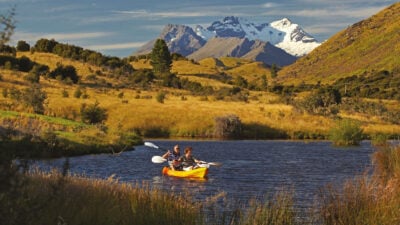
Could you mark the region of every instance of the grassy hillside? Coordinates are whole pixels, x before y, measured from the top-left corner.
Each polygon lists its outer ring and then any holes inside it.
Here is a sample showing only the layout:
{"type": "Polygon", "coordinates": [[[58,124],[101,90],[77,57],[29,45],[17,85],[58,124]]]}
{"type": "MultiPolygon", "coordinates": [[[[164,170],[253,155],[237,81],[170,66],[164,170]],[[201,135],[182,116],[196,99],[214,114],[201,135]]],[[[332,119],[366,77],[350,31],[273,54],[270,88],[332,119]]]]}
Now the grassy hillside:
{"type": "Polygon", "coordinates": [[[326,83],[332,83],[338,79],[354,75],[363,76],[368,76],[380,71],[387,71],[395,76],[400,77],[400,40],[398,31],[400,30],[400,3],[394,4],[368,19],[359,22],[338,33],[325,42],[319,47],[306,56],[300,59],[295,63],[282,69],[279,73],[279,81],[283,83],[291,83],[298,84],[302,82],[311,83],[315,83],[319,82],[326,83]]]}
{"type": "MultiPolygon", "coordinates": [[[[272,138],[276,137],[307,138],[326,138],[329,130],[333,123],[332,118],[305,113],[281,100],[280,96],[268,92],[250,91],[246,102],[228,101],[221,101],[212,96],[192,96],[188,91],[168,88],[157,88],[149,90],[134,88],[128,88],[98,87],[85,83],[85,76],[90,75],[92,70],[84,67],[92,67],[74,60],[62,60],[63,64],[69,64],[75,66],[84,78],[80,84],[66,84],[57,80],[41,78],[40,83],[47,95],[45,115],[57,118],[64,118],[74,121],[81,122],[80,109],[83,104],[90,105],[98,102],[100,107],[107,109],[108,118],[105,123],[110,140],[117,140],[119,131],[136,131],[147,137],[212,137],[214,132],[215,118],[227,115],[234,114],[238,116],[244,125],[245,129],[243,136],[247,138],[272,138]],[[86,97],[75,98],[74,94],[79,87],[86,93],[86,97]],[[156,99],[161,90],[165,95],[164,103],[160,103],[156,99]]],[[[225,68],[226,73],[242,75],[249,79],[259,76],[268,70],[260,64],[229,58],[222,58],[217,61],[208,59],[209,66],[213,62],[217,65],[216,69],[225,68]]],[[[400,133],[400,126],[391,124],[379,118],[371,120],[367,114],[363,113],[354,114],[343,111],[340,116],[355,118],[363,122],[364,129],[368,133],[382,132],[392,134],[400,133]]],[[[29,86],[29,82],[23,79],[25,73],[6,70],[1,70],[2,78],[0,82],[0,90],[15,88],[21,90],[29,86]]],[[[40,53],[29,54],[24,55],[52,66],[61,59],[56,56],[40,53]]],[[[204,83],[211,84],[216,87],[231,86],[230,84],[206,77],[199,77],[192,74],[179,75],[196,79],[203,79],[204,83]]],[[[174,71],[184,71],[193,64],[203,69],[206,60],[196,65],[189,61],[174,62],[174,71]]],[[[7,110],[6,106],[12,106],[13,100],[8,97],[0,96],[0,101],[3,110],[7,110]]],[[[73,134],[74,129],[62,128],[67,132],[60,132],[63,136],[79,139],[80,134],[73,134]]],[[[15,111],[28,111],[30,110],[21,104],[15,104],[8,110],[15,111]]],[[[94,127],[91,132],[87,131],[95,136],[103,132],[94,127]]],[[[118,84],[120,81],[104,76],[113,84],[118,84]]],[[[218,74],[210,74],[210,76],[218,76],[218,74]]],[[[21,112],[22,117],[27,116],[21,112]]]]}

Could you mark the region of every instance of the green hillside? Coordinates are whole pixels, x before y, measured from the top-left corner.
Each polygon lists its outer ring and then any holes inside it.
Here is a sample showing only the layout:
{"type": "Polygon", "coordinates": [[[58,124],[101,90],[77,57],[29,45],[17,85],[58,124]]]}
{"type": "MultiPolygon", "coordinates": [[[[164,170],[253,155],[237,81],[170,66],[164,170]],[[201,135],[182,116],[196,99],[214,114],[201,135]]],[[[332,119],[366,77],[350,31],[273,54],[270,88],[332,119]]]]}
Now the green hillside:
{"type": "Polygon", "coordinates": [[[338,33],[325,42],[309,54],[300,59],[295,63],[282,69],[279,73],[279,82],[298,84],[302,82],[315,84],[319,82],[332,84],[339,79],[355,75],[358,76],[372,76],[383,71],[399,79],[400,73],[400,37],[399,33],[400,27],[400,2],[395,4],[383,10],[377,14],[365,20],[359,22],[338,33]]]}

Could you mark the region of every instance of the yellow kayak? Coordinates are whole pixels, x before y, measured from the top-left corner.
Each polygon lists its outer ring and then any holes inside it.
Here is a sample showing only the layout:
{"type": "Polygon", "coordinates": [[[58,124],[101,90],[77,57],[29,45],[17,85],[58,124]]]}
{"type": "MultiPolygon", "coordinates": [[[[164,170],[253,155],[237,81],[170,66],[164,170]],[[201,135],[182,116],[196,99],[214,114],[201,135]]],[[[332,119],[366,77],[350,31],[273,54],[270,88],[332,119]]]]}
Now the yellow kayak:
{"type": "Polygon", "coordinates": [[[168,167],[164,167],[162,171],[162,174],[170,176],[185,178],[204,178],[207,176],[208,172],[208,168],[202,167],[197,168],[192,170],[184,171],[176,171],[172,170],[168,167]]]}

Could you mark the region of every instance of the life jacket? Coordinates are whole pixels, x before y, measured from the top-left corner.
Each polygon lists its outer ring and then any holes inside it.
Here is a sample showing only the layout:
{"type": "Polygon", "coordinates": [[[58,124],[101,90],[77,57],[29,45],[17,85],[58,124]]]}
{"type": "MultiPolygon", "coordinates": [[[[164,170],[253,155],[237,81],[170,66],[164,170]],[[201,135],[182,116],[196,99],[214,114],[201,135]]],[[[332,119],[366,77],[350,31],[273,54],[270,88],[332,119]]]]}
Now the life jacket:
{"type": "Polygon", "coordinates": [[[168,161],[179,160],[180,156],[180,153],[176,154],[174,150],[172,153],[172,155],[171,153],[168,157],[168,161]]]}
{"type": "Polygon", "coordinates": [[[195,158],[193,156],[187,157],[185,156],[187,155],[183,155],[181,158],[182,164],[184,167],[194,166],[196,165],[195,158]]]}

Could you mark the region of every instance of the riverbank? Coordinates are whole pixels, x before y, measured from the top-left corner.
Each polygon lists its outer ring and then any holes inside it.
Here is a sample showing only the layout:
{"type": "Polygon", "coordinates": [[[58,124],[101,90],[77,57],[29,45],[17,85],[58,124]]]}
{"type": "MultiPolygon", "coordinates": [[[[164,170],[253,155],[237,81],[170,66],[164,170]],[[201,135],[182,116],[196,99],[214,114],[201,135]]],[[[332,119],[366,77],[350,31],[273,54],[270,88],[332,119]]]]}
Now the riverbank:
{"type": "Polygon", "coordinates": [[[226,211],[222,206],[229,206],[221,203],[225,197],[224,193],[220,193],[201,202],[195,201],[187,192],[179,195],[152,188],[146,183],[127,184],[112,177],[105,179],[97,179],[68,175],[65,165],[65,171],[45,173],[39,172],[24,174],[15,171],[14,175],[9,182],[2,182],[1,207],[0,213],[5,224],[135,224],[139,225],[144,224],[235,224],[239,225],[244,224],[294,224],[298,225],[309,224],[331,225],[336,224],[374,224],[391,225],[400,223],[398,207],[400,203],[399,187],[400,167],[400,147],[382,148],[375,152],[372,159],[375,166],[372,174],[359,176],[346,182],[341,186],[328,186],[322,189],[317,197],[318,203],[307,215],[306,221],[298,221],[298,209],[294,207],[293,195],[292,191],[281,191],[263,200],[253,200],[247,203],[236,205],[234,210],[226,211]]]}

